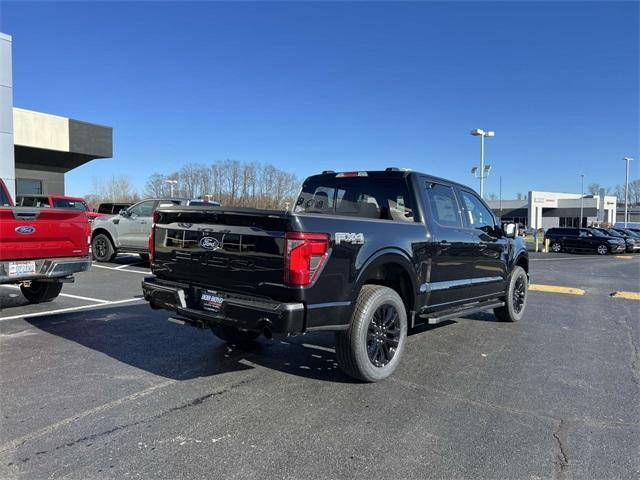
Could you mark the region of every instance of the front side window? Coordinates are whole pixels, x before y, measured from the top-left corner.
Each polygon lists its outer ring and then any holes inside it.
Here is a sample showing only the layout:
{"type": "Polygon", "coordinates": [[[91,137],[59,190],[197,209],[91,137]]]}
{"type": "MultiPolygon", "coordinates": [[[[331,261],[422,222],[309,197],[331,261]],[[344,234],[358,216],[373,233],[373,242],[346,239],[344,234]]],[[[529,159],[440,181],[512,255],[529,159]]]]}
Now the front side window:
{"type": "Polygon", "coordinates": [[[472,228],[483,230],[487,233],[493,233],[494,227],[495,227],[493,215],[477,196],[469,192],[462,190],[461,193],[463,204],[465,208],[466,218],[469,225],[472,228]]]}
{"type": "Polygon", "coordinates": [[[454,228],[458,228],[462,227],[462,223],[459,212],[458,206],[453,189],[448,186],[437,184],[431,184],[427,186],[426,195],[432,217],[440,226],[454,228]]]}
{"type": "Polygon", "coordinates": [[[145,201],[133,206],[129,210],[131,216],[146,217],[151,217],[153,213],[153,208],[155,203],[154,199],[149,201],[145,201]]]}

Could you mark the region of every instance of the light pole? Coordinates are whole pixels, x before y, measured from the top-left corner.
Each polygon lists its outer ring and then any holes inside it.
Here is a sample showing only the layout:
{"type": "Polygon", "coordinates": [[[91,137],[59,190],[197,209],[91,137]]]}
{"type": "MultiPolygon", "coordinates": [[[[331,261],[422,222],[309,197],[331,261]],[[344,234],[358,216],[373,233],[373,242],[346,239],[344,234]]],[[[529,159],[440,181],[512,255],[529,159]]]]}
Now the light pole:
{"type": "MultiPolygon", "coordinates": [[[[484,198],[484,180],[488,175],[491,168],[489,165],[485,169],[484,160],[484,137],[495,137],[495,131],[485,131],[481,129],[475,129],[470,132],[472,136],[479,136],[481,139],[481,160],[479,174],[480,184],[480,194],[481,198],[484,198]]],[[[477,168],[472,169],[472,173],[476,177],[477,168]]]]}
{"type": "Polygon", "coordinates": [[[579,228],[582,228],[583,220],[583,209],[584,189],[584,180],[585,174],[581,174],[581,196],[580,213],[579,228]]]}
{"type": "Polygon", "coordinates": [[[629,169],[629,165],[633,158],[629,157],[624,157],[623,159],[626,163],[625,186],[625,205],[624,220],[624,224],[625,228],[627,228],[628,218],[628,185],[629,169]]]}
{"type": "Polygon", "coordinates": [[[502,176],[500,176],[499,179],[499,206],[500,218],[502,218],[502,176]]]}
{"type": "Polygon", "coordinates": [[[174,185],[177,185],[178,181],[177,180],[173,180],[169,179],[165,181],[170,184],[170,197],[173,197],[174,195],[174,185]]]}

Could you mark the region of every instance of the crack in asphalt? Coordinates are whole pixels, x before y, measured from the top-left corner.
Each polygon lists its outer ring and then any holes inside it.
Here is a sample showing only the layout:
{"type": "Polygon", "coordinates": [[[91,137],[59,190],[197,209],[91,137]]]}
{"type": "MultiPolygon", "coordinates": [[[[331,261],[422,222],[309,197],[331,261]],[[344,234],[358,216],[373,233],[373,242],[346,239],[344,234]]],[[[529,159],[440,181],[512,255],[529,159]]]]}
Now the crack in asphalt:
{"type": "MultiPolygon", "coordinates": [[[[108,436],[116,432],[160,419],[175,412],[201,405],[214,398],[225,394],[254,381],[256,377],[254,377],[237,382],[221,389],[198,397],[190,401],[161,412],[150,417],[116,426],[107,430],[82,437],[77,439],[57,446],[49,450],[36,451],[36,455],[46,455],[62,449],[71,447],[108,436]]],[[[22,463],[26,463],[29,459],[29,456],[18,460],[22,463]]],[[[93,443],[89,443],[87,447],[93,445],[93,443]]]]}
{"type": "Polygon", "coordinates": [[[631,351],[630,354],[630,367],[632,375],[632,380],[636,385],[640,385],[640,350],[633,335],[633,332],[628,322],[628,318],[624,316],[617,323],[624,326],[626,333],[628,343],[631,351]]]}
{"type": "Polygon", "coordinates": [[[566,478],[567,471],[569,467],[569,459],[565,444],[567,432],[567,423],[563,418],[558,424],[557,428],[552,434],[557,446],[555,454],[555,459],[553,463],[556,465],[556,478],[561,480],[566,478]]]}

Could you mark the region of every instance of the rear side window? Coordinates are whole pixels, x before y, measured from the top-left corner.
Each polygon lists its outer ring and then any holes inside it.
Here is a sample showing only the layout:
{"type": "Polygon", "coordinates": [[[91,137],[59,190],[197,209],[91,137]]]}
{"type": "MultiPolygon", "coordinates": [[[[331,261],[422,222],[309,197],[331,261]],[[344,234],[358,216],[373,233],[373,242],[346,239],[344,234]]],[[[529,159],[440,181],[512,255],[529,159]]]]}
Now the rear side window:
{"type": "Polygon", "coordinates": [[[72,209],[77,210],[83,211],[87,211],[87,209],[83,202],[79,201],[72,200],[66,199],[53,199],[54,208],[72,209]]]}
{"type": "Polygon", "coordinates": [[[297,213],[318,213],[409,222],[414,222],[413,202],[404,177],[399,175],[381,175],[369,174],[365,176],[339,177],[335,175],[321,175],[310,177],[304,182],[294,210],[297,213]]]}
{"type": "Polygon", "coordinates": [[[432,217],[440,226],[456,228],[462,227],[462,221],[460,215],[458,206],[453,189],[448,186],[437,184],[428,184],[426,191],[426,196],[430,212],[432,217]]]}

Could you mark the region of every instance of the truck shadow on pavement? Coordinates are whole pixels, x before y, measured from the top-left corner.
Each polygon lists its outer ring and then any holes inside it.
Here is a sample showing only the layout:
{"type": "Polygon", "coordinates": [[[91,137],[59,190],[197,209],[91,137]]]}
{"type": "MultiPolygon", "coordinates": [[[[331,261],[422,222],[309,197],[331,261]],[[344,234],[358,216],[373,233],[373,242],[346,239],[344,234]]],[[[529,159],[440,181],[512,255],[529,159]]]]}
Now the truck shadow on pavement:
{"type": "MultiPolygon", "coordinates": [[[[173,324],[167,320],[168,312],[150,310],[146,304],[102,308],[93,310],[29,318],[24,321],[45,332],[73,342],[130,366],[160,376],[177,380],[185,380],[262,367],[293,375],[324,381],[344,383],[356,382],[342,372],[338,366],[334,349],[334,335],[330,332],[321,332],[279,340],[258,339],[249,349],[242,349],[219,340],[209,330],[173,324]]],[[[410,331],[408,335],[415,335],[456,323],[450,320],[436,325],[419,325],[410,331]]],[[[475,314],[466,318],[495,322],[495,316],[488,314],[475,314]]],[[[80,361],[91,361],[90,354],[80,351],[75,354],[80,361]]]]}
{"type": "MultiPolygon", "coordinates": [[[[226,344],[207,330],[178,325],[167,321],[168,312],[151,310],[146,304],[108,307],[92,310],[28,318],[24,320],[43,332],[74,342],[130,366],[160,376],[177,380],[185,380],[262,367],[304,377],[333,382],[353,382],[339,370],[333,350],[333,334],[322,333],[281,340],[267,340],[261,337],[249,350],[226,344]]],[[[91,362],[91,353],[73,350],[77,360],[91,362]]]]}

